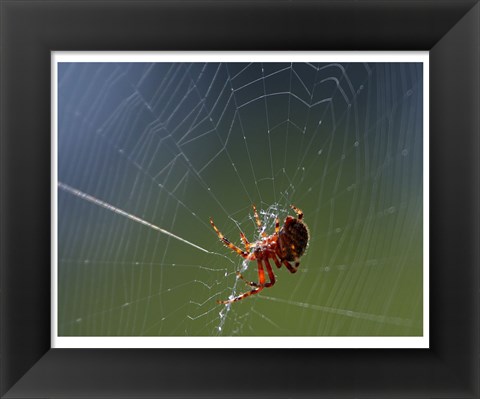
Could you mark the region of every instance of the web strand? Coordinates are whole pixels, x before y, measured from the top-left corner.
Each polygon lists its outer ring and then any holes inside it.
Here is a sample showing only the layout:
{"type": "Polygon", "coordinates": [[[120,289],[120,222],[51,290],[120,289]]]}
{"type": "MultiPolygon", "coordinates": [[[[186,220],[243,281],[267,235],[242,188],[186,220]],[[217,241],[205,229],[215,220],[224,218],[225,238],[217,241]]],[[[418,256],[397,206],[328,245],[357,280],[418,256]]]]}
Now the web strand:
{"type": "Polygon", "coordinates": [[[89,202],[102,207],[136,222],[146,226],[150,228],[175,239],[186,244],[191,246],[203,252],[211,254],[211,252],[195,244],[172,233],[125,211],[92,196],[59,181],[58,187],[65,191],[78,197],[89,202]]]}

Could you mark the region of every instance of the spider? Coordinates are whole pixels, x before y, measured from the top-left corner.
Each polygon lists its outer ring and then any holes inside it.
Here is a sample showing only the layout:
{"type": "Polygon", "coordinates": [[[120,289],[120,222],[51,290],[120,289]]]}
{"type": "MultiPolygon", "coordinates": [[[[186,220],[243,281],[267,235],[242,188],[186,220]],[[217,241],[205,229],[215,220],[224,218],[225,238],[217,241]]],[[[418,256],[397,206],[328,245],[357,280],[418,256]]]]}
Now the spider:
{"type": "Polygon", "coordinates": [[[303,222],[303,212],[292,204],[291,207],[297,215],[297,219],[291,216],[287,216],[281,229],[278,216],[276,219],[275,230],[273,234],[268,236],[262,229],[262,224],[259,218],[255,205],[253,205],[253,209],[256,222],[258,229],[261,234],[261,239],[253,243],[249,242],[243,232],[240,232],[241,239],[245,247],[245,251],[231,243],[218,229],[210,217],[210,222],[213,228],[222,242],[245,259],[249,261],[257,260],[258,269],[258,283],[245,280],[241,273],[237,271],[237,276],[245,281],[252,289],[249,291],[227,300],[218,300],[217,303],[222,304],[227,304],[238,301],[260,292],[265,288],[272,287],[275,283],[275,276],[269,261],[271,258],[279,269],[283,265],[292,273],[296,273],[300,263],[299,259],[304,253],[308,244],[309,234],[307,226],[303,222]],[[270,281],[266,283],[264,268],[265,267],[270,281]]]}

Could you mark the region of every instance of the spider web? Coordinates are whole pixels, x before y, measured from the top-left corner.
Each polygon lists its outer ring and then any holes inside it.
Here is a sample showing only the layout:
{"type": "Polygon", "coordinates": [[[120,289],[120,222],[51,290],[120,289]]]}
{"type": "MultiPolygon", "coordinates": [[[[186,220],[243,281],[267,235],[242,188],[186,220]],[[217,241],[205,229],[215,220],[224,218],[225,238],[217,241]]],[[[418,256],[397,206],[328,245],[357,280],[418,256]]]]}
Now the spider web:
{"type": "Polygon", "coordinates": [[[58,336],[401,336],[422,335],[423,301],[423,81],[422,63],[298,62],[179,62],[61,62],[58,67],[58,336]],[[292,203],[301,208],[310,231],[309,247],[296,274],[274,267],[276,285],[233,305],[218,305],[216,301],[250,290],[235,274],[240,270],[248,280],[258,281],[255,262],[248,263],[221,243],[209,223],[210,216],[224,235],[241,248],[240,230],[252,241],[260,237],[253,220],[252,203],[257,205],[267,235],[273,233],[276,216],[283,223],[292,203]]]}

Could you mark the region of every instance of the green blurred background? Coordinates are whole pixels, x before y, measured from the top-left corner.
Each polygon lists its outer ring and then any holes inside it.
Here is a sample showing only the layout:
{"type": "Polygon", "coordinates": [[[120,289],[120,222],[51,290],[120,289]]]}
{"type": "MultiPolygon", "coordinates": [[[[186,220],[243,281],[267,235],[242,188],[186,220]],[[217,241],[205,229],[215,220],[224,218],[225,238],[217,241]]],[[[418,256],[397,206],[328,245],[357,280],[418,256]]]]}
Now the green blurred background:
{"type": "MultiPolygon", "coordinates": [[[[58,71],[58,171],[59,181],[168,231],[210,252],[200,250],[59,188],[58,197],[58,336],[209,336],[213,335],[272,336],[406,336],[423,335],[423,79],[421,63],[263,63],[178,63],[60,63],[58,71]],[[297,274],[273,267],[278,283],[256,295],[227,307],[214,302],[248,290],[244,283],[236,280],[235,271],[242,268],[242,258],[221,244],[209,223],[209,216],[231,241],[240,245],[240,229],[252,241],[258,238],[250,206],[255,202],[270,235],[277,215],[284,221],[292,202],[304,211],[311,238],[297,274]]],[[[256,265],[252,262],[244,273],[249,280],[257,280],[256,265]]]]}

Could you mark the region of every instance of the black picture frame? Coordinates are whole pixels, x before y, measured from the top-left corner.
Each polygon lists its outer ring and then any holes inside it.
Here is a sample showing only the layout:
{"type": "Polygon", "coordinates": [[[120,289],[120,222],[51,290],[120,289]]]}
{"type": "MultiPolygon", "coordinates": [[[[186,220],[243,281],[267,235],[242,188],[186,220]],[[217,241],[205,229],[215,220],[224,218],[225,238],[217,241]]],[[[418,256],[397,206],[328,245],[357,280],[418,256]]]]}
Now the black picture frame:
{"type": "Polygon", "coordinates": [[[479,398],[479,215],[480,5],[478,0],[412,1],[369,0],[319,1],[135,1],[131,0],[79,1],[0,1],[1,10],[1,110],[1,212],[0,216],[1,292],[1,398],[165,397],[434,397],[479,398]],[[389,50],[429,50],[430,56],[430,349],[338,350],[188,350],[184,349],[120,350],[50,349],[50,178],[50,52],[54,50],[389,50]]]}

